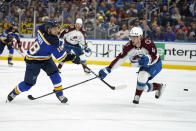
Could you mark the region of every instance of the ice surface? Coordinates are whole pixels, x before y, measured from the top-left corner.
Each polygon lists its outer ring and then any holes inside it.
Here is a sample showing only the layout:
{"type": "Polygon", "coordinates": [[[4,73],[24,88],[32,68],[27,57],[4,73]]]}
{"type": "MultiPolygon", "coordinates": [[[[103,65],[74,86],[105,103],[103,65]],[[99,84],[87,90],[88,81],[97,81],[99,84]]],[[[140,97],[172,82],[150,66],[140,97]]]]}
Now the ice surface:
{"type": "MultiPolygon", "coordinates": [[[[24,79],[25,63],[23,62],[14,62],[14,67],[7,67],[7,61],[0,61],[0,131],[53,131],[57,130],[68,131],[196,131],[196,71],[180,70],[169,70],[165,69],[152,81],[163,82],[168,84],[162,97],[158,100],[154,98],[154,92],[143,94],[140,100],[140,104],[136,105],[132,103],[135,91],[137,72],[138,68],[121,67],[112,72],[105,80],[112,85],[118,85],[127,84],[128,88],[121,90],[111,90],[98,79],[93,80],[81,85],[65,90],[64,93],[70,101],[66,104],[61,104],[54,95],[53,95],[32,101],[28,100],[27,95],[31,94],[35,97],[51,92],[53,87],[48,76],[42,71],[39,76],[36,84],[30,91],[23,93],[16,97],[12,103],[4,103],[8,94],[18,83],[24,79]],[[183,91],[185,87],[190,91],[183,91]]],[[[62,69],[63,88],[71,85],[94,77],[93,75],[86,75],[83,71],[81,65],[65,64],[62,69]]],[[[92,65],[88,65],[93,71],[97,72],[105,66],[92,65]]]]}

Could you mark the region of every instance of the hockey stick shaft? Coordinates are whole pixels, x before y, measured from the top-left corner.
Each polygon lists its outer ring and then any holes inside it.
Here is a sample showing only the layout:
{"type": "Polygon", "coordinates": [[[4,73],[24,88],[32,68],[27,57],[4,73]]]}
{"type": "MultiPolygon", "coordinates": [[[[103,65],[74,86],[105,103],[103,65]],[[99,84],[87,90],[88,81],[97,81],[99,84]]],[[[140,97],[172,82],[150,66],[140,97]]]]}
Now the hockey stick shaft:
{"type": "MultiPolygon", "coordinates": [[[[62,91],[76,86],[87,82],[97,78],[97,76],[86,80],[73,85],[66,87],[61,90],[58,90],[61,91],[62,91]]],[[[57,92],[57,91],[52,91],[54,92],[48,93],[47,94],[37,97],[33,97],[32,95],[28,95],[28,97],[30,100],[34,100],[45,97],[46,96],[48,96],[57,92]]]]}
{"type": "Polygon", "coordinates": [[[111,85],[104,80],[102,79],[94,72],[88,67],[84,64],[82,62],[81,64],[86,68],[93,74],[100,79],[103,83],[107,85],[110,89],[115,90],[115,87],[111,85]]]}

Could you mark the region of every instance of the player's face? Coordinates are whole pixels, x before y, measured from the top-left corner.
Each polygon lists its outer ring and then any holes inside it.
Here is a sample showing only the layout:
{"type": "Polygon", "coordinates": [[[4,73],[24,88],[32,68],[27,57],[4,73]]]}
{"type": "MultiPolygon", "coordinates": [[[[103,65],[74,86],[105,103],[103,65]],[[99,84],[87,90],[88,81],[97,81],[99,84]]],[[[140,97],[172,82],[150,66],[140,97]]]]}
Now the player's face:
{"type": "Polygon", "coordinates": [[[79,30],[82,26],[83,25],[76,23],[75,25],[77,30],[78,29],[79,30]]]}
{"type": "Polygon", "coordinates": [[[139,36],[130,36],[130,38],[134,46],[139,47],[140,47],[141,41],[139,36]]]}
{"type": "Polygon", "coordinates": [[[59,27],[54,27],[50,29],[50,34],[56,36],[57,36],[59,31],[59,27]]]}
{"type": "Polygon", "coordinates": [[[16,30],[18,27],[17,26],[13,26],[13,30],[16,30]]]}

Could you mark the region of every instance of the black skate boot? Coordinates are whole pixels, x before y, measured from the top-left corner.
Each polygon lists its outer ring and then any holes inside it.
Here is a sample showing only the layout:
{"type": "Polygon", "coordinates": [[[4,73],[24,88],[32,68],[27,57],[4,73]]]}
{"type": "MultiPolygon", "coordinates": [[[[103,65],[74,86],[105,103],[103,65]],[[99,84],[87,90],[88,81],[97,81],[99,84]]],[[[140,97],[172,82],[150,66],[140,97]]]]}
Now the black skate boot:
{"type": "Polygon", "coordinates": [[[139,102],[140,96],[136,95],[135,96],[133,102],[135,104],[139,104],[139,102]]]}
{"type": "Polygon", "coordinates": [[[6,102],[10,102],[17,96],[12,92],[14,91],[11,92],[8,94],[6,102]]]}
{"type": "Polygon", "coordinates": [[[62,94],[61,96],[57,96],[56,94],[56,96],[59,100],[61,103],[65,103],[69,100],[64,96],[62,94]]]}
{"type": "Polygon", "coordinates": [[[161,84],[161,85],[158,90],[157,90],[155,94],[155,98],[159,99],[163,93],[166,86],[166,84],[161,84]]]}
{"type": "Polygon", "coordinates": [[[9,67],[13,66],[13,62],[10,60],[8,60],[8,66],[11,66],[9,67]]]}

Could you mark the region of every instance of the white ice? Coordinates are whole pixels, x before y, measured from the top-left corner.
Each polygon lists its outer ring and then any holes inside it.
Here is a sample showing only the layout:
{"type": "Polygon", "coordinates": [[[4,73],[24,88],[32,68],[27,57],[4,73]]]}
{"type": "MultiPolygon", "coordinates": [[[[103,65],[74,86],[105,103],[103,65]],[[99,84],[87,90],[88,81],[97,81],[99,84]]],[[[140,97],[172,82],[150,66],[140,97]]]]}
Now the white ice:
{"type": "MultiPolygon", "coordinates": [[[[84,84],[73,87],[64,91],[65,96],[69,98],[68,104],[61,104],[57,99],[55,95],[53,95],[32,101],[26,97],[30,94],[36,97],[51,92],[53,87],[48,76],[42,71],[39,76],[36,85],[27,92],[21,94],[15,98],[13,102],[9,103],[4,103],[9,92],[20,82],[24,79],[25,66],[25,62],[14,62],[14,67],[7,67],[7,61],[0,61],[0,131],[53,131],[57,130],[68,131],[196,131],[196,71],[163,69],[161,73],[152,81],[157,82],[162,82],[168,84],[162,97],[158,100],[154,98],[154,92],[148,93],[143,93],[138,106],[132,103],[135,91],[137,72],[138,68],[126,67],[119,67],[108,76],[105,80],[112,85],[120,85],[125,84],[129,85],[126,89],[114,91],[110,89],[98,79],[93,80],[84,84]],[[184,91],[185,88],[190,91],[184,91]]],[[[93,75],[86,75],[83,71],[81,65],[65,64],[62,70],[62,74],[63,88],[71,85],[94,77],[93,75]]],[[[97,73],[103,66],[93,65],[89,65],[90,68],[97,73]]]]}

